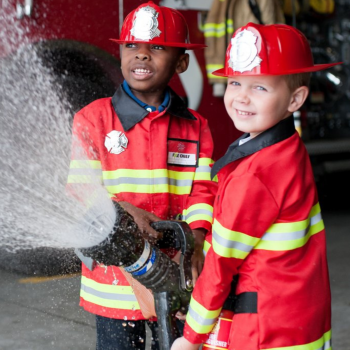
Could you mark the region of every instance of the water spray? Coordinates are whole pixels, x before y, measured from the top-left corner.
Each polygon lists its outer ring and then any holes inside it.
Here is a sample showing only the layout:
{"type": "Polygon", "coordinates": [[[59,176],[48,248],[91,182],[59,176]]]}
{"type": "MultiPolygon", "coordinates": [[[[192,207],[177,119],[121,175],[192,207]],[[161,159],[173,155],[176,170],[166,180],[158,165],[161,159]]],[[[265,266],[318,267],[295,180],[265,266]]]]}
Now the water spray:
{"type": "MultiPolygon", "coordinates": [[[[181,250],[181,258],[179,266],[156,247],[144,240],[132,217],[121,208],[117,203],[113,204],[99,177],[91,169],[89,188],[78,183],[69,187],[70,195],[67,194],[67,178],[70,159],[72,138],[71,128],[72,106],[68,103],[67,90],[58,82],[66,79],[65,73],[59,77],[43,60],[39,45],[31,45],[25,40],[26,32],[15,18],[9,18],[4,10],[0,15],[0,35],[7,57],[1,60],[0,89],[0,125],[0,256],[4,256],[4,251],[10,254],[27,250],[33,254],[35,248],[69,249],[79,247],[82,253],[106,265],[123,266],[136,280],[153,291],[160,332],[159,336],[162,349],[169,349],[171,344],[178,335],[174,316],[177,310],[185,310],[189,302],[192,285],[190,261],[193,250],[193,239],[191,229],[184,223],[167,221],[154,223],[153,227],[159,231],[167,231],[165,235],[174,233],[177,248],[181,250]],[[18,47],[18,43],[23,41],[23,46],[18,47]]],[[[89,160],[82,147],[81,154],[74,158],[82,161],[89,160]]],[[[5,259],[6,265],[17,258],[13,256],[5,259]]]]}
{"type": "MultiPolygon", "coordinates": [[[[78,249],[78,254],[108,266],[112,265],[121,267],[132,275],[134,279],[138,281],[153,292],[159,328],[159,342],[161,350],[169,350],[173,342],[179,335],[175,315],[178,310],[186,313],[193,287],[191,268],[191,259],[194,249],[194,239],[191,229],[185,222],[175,221],[163,221],[155,222],[151,225],[156,231],[163,232],[163,235],[173,235],[175,248],[181,250],[180,265],[173,261],[158,248],[144,239],[132,216],[123,209],[117,202],[113,202],[116,210],[116,220],[112,229],[105,239],[95,246],[78,249]]],[[[99,219],[89,224],[96,230],[99,230],[99,219]]],[[[104,225],[101,225],[101,230],[105,229],[104,225]]]]}

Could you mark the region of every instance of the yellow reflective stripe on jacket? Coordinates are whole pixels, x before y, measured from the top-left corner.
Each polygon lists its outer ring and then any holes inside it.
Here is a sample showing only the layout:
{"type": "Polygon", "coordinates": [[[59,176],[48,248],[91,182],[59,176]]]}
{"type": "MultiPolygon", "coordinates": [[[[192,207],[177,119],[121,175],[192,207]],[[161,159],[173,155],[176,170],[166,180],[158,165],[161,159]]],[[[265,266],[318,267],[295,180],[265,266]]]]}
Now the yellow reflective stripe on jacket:
{"type": "MultiPolygon", "coordinates": [[[[195,172],[183,172],[171,171],[167,169],[156,169],[152,170],[144,169],[139,170],[131,169],[119,169],[114,171],[103,171],[102,173],[104,186],[105,186],[109,193],[119,193],[123,192],[142,193],[169,193],[182,195],[183,194],[190,194],[192,187],[195,172]]],[[[87,167],[77,169],[71,168],[68,183],[90,183],[94,181],[92,174],[97,175],[100,169],[94,169],[87,167]],[[95,170],[97,173],[90,174],[95,170]],[[76,174],[79,170],[79,175],[76,174]]]]}
{"type": "Polygon", "coordinates": [[[111,193],[120,193],[124,192],[141,193],[169,193],[181,195],[186,194],[190,194],[192,187],[194,175],[194,172],[182,172],[172,171],[165,169],[152,169],[154,170],[145,169],[137,170],[133,169],[120,169],[113,171],[103,171],[103,179],[106,189],[111,193]]]}
{"type": "Polygon", "coordinates": [[[318,233],[324,229],[324,224],[322,218],[319,204],[317,203],[312,209],[309,215],[309,218],[305,220],[291,223],[278,223],[274,224],[269,228],[255,248],[258,249],[276,251],[292,250],[304,246],[308,241],[311,236],[318,233]]]}
{"type": "Polygon", "coordinates": [[[334,0],[310,0],[310,5],[316,12],[324,14],[330,14],[334,12],[335,2],[334,0]]]}
{"type": "Polygon", "coordinates": [[[206,67],[207,71],[212,72],[219,69],[224,68],[224,65],[222,64],[207,64],[206,67]]]}
{"type": "Polygon", "coordinates": [[[214,326],[219,315],[221,311],[221,308],[216,310],[208,310],[200,304],[192,297],[191,300],[186,318],[186,321],[189,325],[196,333],[201,334],[205,334],[211,331],[214,326]]]}
{"type": "Polygon", "coordinates": [[[195,172],[194,179],[195,181],[204,180],[211,181],[210,175],[211,169],[210,165],[215,163],[214,162],[212,159],[208,158],[199,158],[198,165],[195,172]]]}
{"type": "Polygon", "coordinates": [[[70,163],[70,168],[67,181],[68,184],[75,184],[79,183],[83,184],[92,183],[97,183],[95,182],[101,183],[102,175],[101,162],[97,160],[72,160],[70,163]]]}
{"type": "Polygon", "coordinates": [[[102,168],[100,160],[71,160],[70,164],[70,168],[72,169],[87,168],[96,169],[100,169],[102,168]]]}
{"type": "Polygon", "coordinates": [[[227,32],[228,34],[232,34],[234,31],[234,24],[232,19],[227,19],[226,24],[227,22],[227,32]]]}
{"type": "Polygon", "coordinates": [[[224,65],[222,64],[207,64],[206,67],[207,74],[208,78],[224,79],[228,79],[226,77],[216,76],[212,74],[215,70],[218,70],[224,68],[224,65]]]}
{"type": "Polygon", "coordinates": [[[290,346],[286,347],[282,347],[265,349],[266,350],[330,350],[332,349],[331,344],[331,330],[327,332],[321,337],[321,338],[313,342],[307,344],[290,346]]]}
{"type": "Polygon", "coordinates": [[[230,258],[245,259],[248,254],[252,250],[259,240],[258,238],[250,236],[244,233],[239,232],[230,230],[221,225],[217,220],[214,220],[212,231],[213,231],[212,245],[215,253],[221,256],[230,258]]]}
{"type": "Polygon", "coordinates": [[[217,23],[205,23],[203,27],[204,35],[207,38],[212,37],[219,38],[224,36],[227,34],[232,34],[233,32],[233,21],[232,19],[228,19],[225,25],[225,22],[217,23]]]}
{"type": "Polygon", "coordinates": [[[182,219],[186,221],[189,224],[195,221],[204,220],[210,222],[208,223],[212,223],[213,217],[213,207],[210,205],[203,203],[198,203],[200,204],[195,204],[191,206],[186,210],[183,211],[183,215],[182,219]]]}
{"type": "Polygon", "coordinates": [[[211,244],[207,241],[205,239],[203,247],[203,252],[205,256],[206,256],[206,255],[208,252],[211,246],[211,244]]]}
{"type": "Polygon", "coordinates": [[[83,275],[81,281],[81,286],[80,295],[84,300],[97,305],[104,307],[123,309],[132,310],[136,310],[140,309],[139,305],[135,296],[132,291],[131,286],[127,286],[109,285],[99,283],[88,278],[83,275]]]}
{"type": "Polygon", "coordinates": [[[230,230],[224,227],[216,220],[214,220],[213,227],[213,241],[212,243],[214,251],[219,255],[225,257],[231,257],[239,259],[243,259],[249,254],[252,249],[279,251],[292,250],[304,246],[308,241],[311,236],[318,233],[324,229],[324,225],[320,211],[320,207],[318,203],[312,209],[308,219],[301,221],[289,223],[277,223],[272,225],[263,236],[259,241],[259,239],[240,232],[230,230]]]}
{"type": "Polygon", "coordinates": [[[204,37],[217,37],[215,38],[221,37],[226,35],[226,27],[225,22],[220,22],[222,23],[205,23],[204,26],[204,37]]]}

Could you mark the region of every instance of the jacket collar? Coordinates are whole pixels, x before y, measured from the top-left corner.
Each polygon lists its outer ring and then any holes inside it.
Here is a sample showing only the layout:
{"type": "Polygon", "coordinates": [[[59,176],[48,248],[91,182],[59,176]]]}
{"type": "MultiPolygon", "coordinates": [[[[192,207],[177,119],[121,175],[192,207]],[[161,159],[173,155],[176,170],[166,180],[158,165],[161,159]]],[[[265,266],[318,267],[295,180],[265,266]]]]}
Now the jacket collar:
{"type": "Polygon", "coordinates": [[[275,144],[284,140],[292,136],[296,131],[295,129],[293,116],[290,116],[247,142],[239,146],[239,141],[250,136],[246,133],[243,135],[230,145],[225,155],[216,162],[212,168],[211,173],[211,178],[214,178],[217,173],[224,167],[228,164],[239,159],[253,154],[265,148],[275,144]]]}
{"type": "MultiPolygon", "coordinates": [[[[139,122],[143,120],[149,113],[148,111],[127,94],[121,85],[115,93],[112,98],[112,104],[115,111],[125,131],[129,130],[139,122]]],[[[168,87],[170,94],[170,100],[168,105],[166,109],[167,113],[168,113],[174,116],[191,120],[196,120],[192,113],[190,113],[186,106],[184,102],[172,89],[168,87]]]]}
{"type": "MultiPolygon", "coordinates": [[[[124,82],[122,84],[123,90],[133,99],[140,105],[145,109],[149,111],[153,111],[153,112],[157,110],[154,106],[148,105],[140,100],[134,95],[126,81],[125,79],[124,82]]],[[[164,99],[162,103],[158,108],[158,111],[161,112],[165,110],[169,103],[170,97],[169,89],[166,89],[165,91],[165,95],[164,99]]]]}

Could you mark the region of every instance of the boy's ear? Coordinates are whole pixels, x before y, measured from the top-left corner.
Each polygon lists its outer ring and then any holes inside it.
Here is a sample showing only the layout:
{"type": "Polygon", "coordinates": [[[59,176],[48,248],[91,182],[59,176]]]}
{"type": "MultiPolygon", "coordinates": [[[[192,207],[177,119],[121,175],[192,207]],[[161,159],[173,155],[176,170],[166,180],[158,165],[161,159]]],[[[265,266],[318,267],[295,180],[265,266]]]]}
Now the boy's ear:
{"type": "Polygon", "coordinates": [[[189,65],[189,54],[185,53],[183,54],[181,54],[178,60],[176,68],[176,73],[180,74],[186,71],[189,65]]]}
{"type": "Polygon", "coordinates": [[[298,88],[292,93],[292,96],[291,101],[289,106],[288,111],[292,113],[300,109],[300,108],[304,103],[307,97],[309,92],[309,88],[306,86],[302,86],[298,88]]]}

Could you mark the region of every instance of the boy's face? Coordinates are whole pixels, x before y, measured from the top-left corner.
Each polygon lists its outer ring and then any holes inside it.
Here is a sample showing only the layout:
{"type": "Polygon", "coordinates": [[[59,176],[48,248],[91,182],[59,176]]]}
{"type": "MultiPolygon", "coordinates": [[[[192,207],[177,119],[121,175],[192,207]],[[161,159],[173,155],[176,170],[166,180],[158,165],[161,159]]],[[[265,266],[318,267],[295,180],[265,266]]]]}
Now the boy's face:
{"type": "Polygon", "coordinates": [[[181,48],[170,47],[144,43],[127,43],[122,45],[121,58],[121,65],[123,75],[128,84],[135,94],[140,94],[156,92],[162,92],[168,84],[174,73],[182,73],[187,69],[189,60],[188,54],[182,53],[181,48]]]}
{"type": "Polygon", "coordinates": [[[236,128],[242,132],[249,133],[252,138],[275,125],[281,120],[286,118],[301,107],[307,96],[308,88],[304,86],[300,87],[293,92],[289,88],[285,79],[283,76],[237,76],[228,78],[228,83],[224,98],[225,106],[228,113],[234,123],[236,128]]]}

